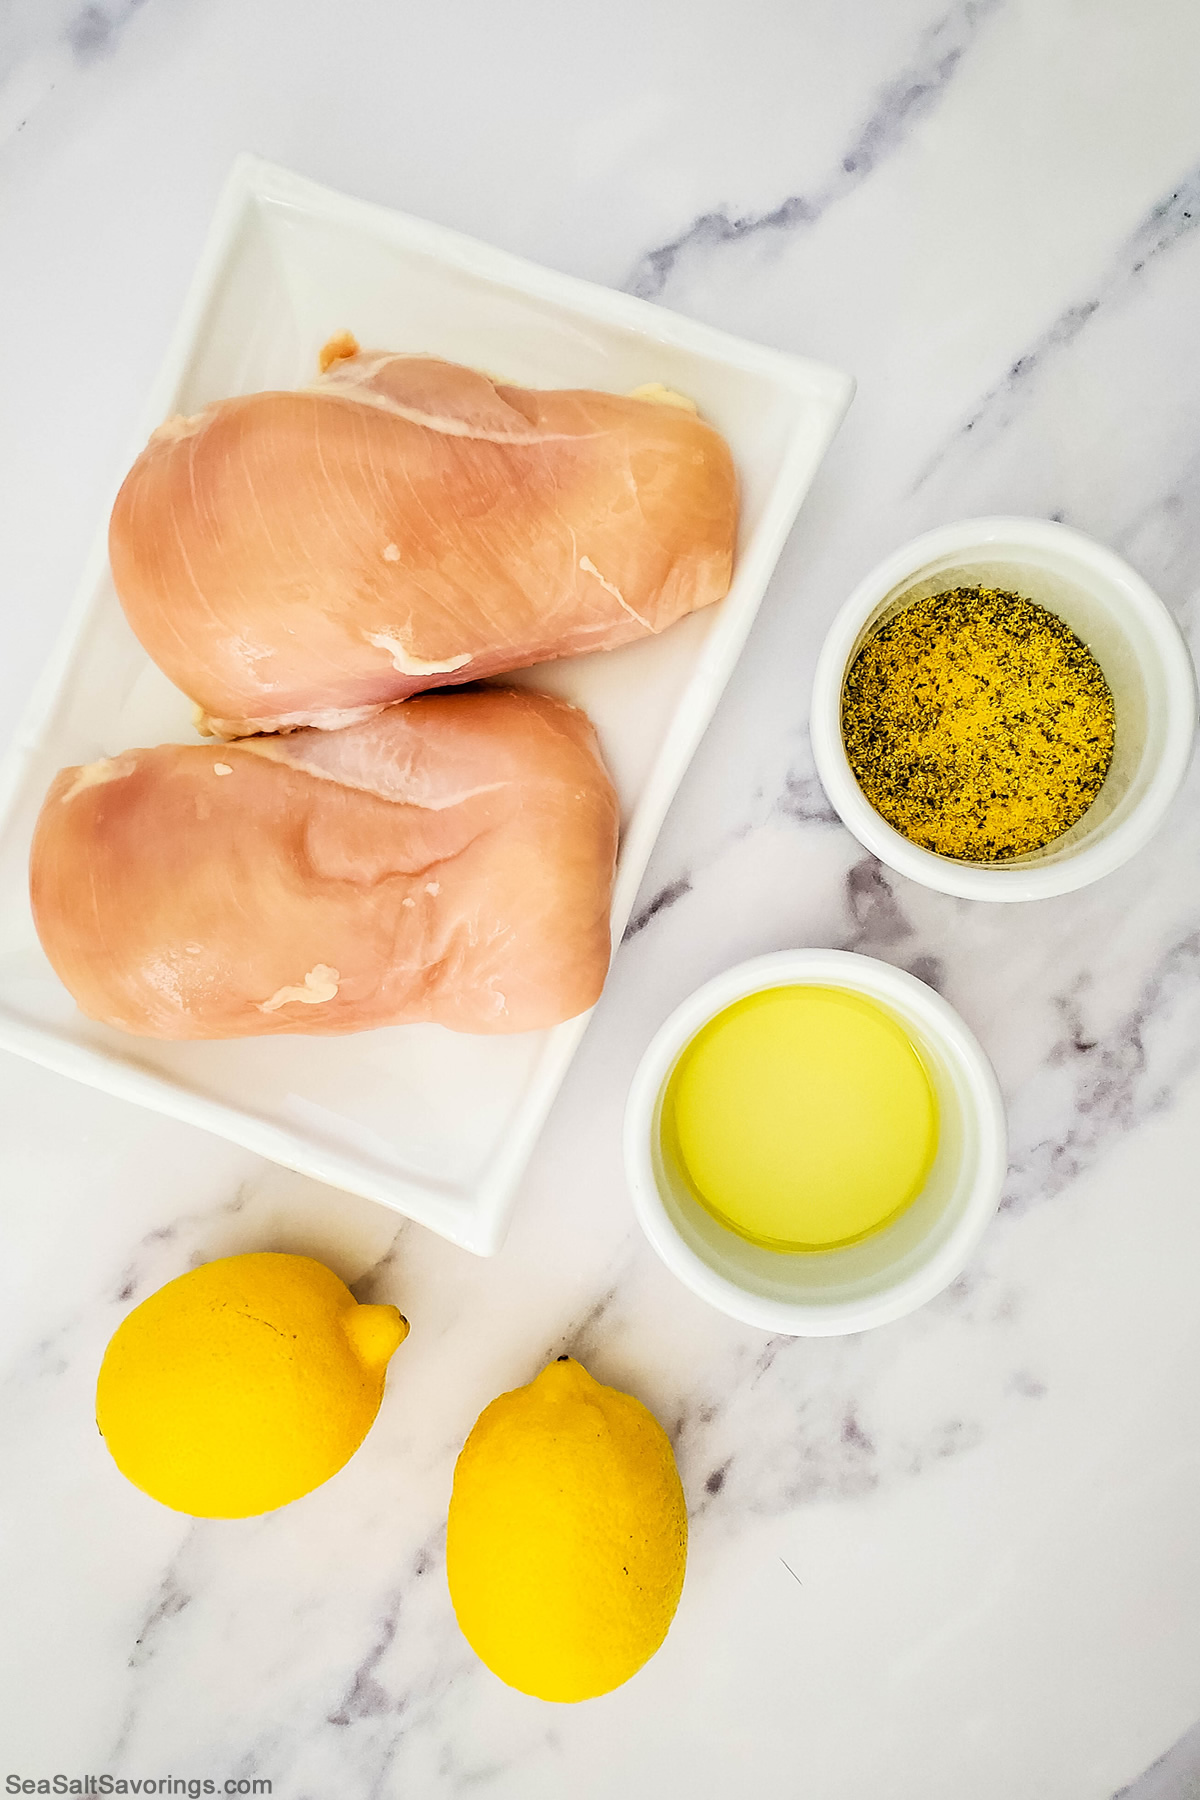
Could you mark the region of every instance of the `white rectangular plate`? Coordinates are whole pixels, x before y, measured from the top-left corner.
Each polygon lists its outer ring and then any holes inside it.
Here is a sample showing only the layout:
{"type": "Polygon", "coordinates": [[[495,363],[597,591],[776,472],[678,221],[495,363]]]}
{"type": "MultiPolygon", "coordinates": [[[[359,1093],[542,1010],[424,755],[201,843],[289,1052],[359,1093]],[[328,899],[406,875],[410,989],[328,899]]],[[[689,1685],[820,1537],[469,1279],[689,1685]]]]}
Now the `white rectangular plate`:
{"type": "MultiPolygon", "coordinates": [[[[614,941],[619,941],[658,829],[739,653],[787,533],[854,390],[851,379],[829,368],[737,340],[632,298],[540,268],[440,228],[335,193],[252,157],[239,159],[223,196],[176,336],[151,398],[137,450],[162,418],[234,394],[299,385],[313,376],[320,345],[348,328],[364,345],[437,354],[522,385],[628,390],[657,381],[692,397],[733,446],[744,503],[735,578],[727,599],[656,638],[615,652],[544,665],[520,676],[582,705],[594,720],[622,803],[623,834],[614,899],[614,941]]],[[[494,1253],[504,1235],[518,1179],[587,1021],[518,1036],[473,1038],[428,1025],[396,1027],[339,1038],[294,1037],[172,1044],[134,1038],[81,1016],[38,947],[27,896],[28,847],[42,797],[57,769],[153,742],[195,741],[190,704],[151,664],[127,627],[111,583],[102,531],[58,652],[42,681],[0,784],[0,1045],[92,1084],[218,1133],[278,1162],[391,1206],[477,1253],[494,1253]]]]}

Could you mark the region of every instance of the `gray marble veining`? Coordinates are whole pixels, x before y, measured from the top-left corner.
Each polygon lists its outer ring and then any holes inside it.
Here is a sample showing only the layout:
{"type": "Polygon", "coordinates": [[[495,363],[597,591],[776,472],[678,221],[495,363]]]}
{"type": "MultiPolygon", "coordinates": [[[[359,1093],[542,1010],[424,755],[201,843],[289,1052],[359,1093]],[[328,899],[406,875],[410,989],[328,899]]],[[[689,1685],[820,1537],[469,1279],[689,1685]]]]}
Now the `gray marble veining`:
{"type": "Polygon", "coordinates": [[[816,781],[807,739],[807,685],[827,620],[878,555],[945,518],[1011,510],[1060,517],[1116,546],[1156,586],[1200,649],[1200,360],[1194,356],[1200,18],[1177,0],[1150,16],[1125,0],[981,0],[730,8],[615,0],[591,60],[550,0],[405,11],[378,0],[187,4],[15,2],[0,21],[0,236],[21,279],[0,289],[4,340],[56,353],[12,362],[0,437],[0,492],[21,497],[0,549],[0,678],[18,701],[63,606],[113,452],[102,427],[115,405],[137,412],[229,156],[248,145],[337,184],[594,274],[597,243],[631,290],[856,371],[860,397],[798,525],[754,634],[662,837],[605,998],[535,1159],[508,1245],[483,1263],[376,1209],[24,1065],[0,1067],[5,1306],[0,1311],[0,1426],[8,1445],[0,1571],[14,1626],[0,1650],[0,1723],[14,1770],[265,1777],[287,1797],[488,1794],[503,1800],[777,1793],[826,1800],[1189,1800],[1197,1786],[1200,1697],[1200,1322],[1194,1302],[1200,1026],[1200,775],[1138,861],[1093,889],[1030,907],[977,907],[912,887],[850,840],[816,781]],[[919,1315],[856,1339],[789,1341],[737,1326],[679,1289],[636,1233],[621,1174],[618,1128],[626,1084],[649,1034],[693,985],[740,957],[805,941],[855,949],[907,968],[958,1006],[993,1056],[1010,1110],[1012,1161],[1003,1210],[965,1275],[919,1315]],[[691,1508],[692,1548],[685,1602],[665,1647],[633,1684],[589,1707],[551,1709],[502,1689],[465,1647],[445,1594],[444,1521],[455,1454],[479,1409],[565,1348],[648,1402],[672,1435],[691,1508]],[[116,1478],[91,1419],[96,1363],[120,1316],[184,1267],[250,1247],[300,1250],[327,1259],[364,1299],[396,1301],[413,1321],[375,1428],[338,1480],[277,1515],[227,1524],[168,1516],[116,1478]],[[758,89],[727,80],[734,42],[795,87],[792,114],[766,117],[758,89]]]}
{"type": "Polygon", "coordinates": [[[737,215],[721,209],[703,213],[677,237],[645,253],[627,283],[630,292],[655,300],[663,294],[681,258],[694,253],[702,257],[720,246],[764,233],[792,230],[817,223],[831,207],[861,186],[902,143],[910,130],[936,103],[980,31],[1004,0],[963,0],[921,31],[910,62],[873,97],[871,107],[837,164],[811,192],[788,195],[775,206],[760,213],[737,215]]]}

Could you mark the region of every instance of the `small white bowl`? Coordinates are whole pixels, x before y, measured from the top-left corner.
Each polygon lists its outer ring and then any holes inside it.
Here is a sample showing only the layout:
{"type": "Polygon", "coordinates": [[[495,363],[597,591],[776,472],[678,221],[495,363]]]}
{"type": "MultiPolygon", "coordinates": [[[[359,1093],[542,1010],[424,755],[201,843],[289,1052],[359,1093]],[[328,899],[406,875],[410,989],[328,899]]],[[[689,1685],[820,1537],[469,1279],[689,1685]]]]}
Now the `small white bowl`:
{"type": "Polygon", "coordinates": [[[853,834],[888,867],[928,887],[963,898],[999,901],[1035,900],[1076,890],[1112,872],[1132,857],[1156,830],[1187,772],[1195,731],[1197,704],[1195,671],[1185,642],[1165,606],[1145,582],[1114,553],[1075,531],[1052,521],[1001,517],[966,521],[934,530],[897,551],[867,576],[844,605],[825,639],[814,679],[811,726],[816,768],[832,804],[853,834]],[[848,669],[868,638],[904,605],[960,585],[1013,591],[1057,614],[1093,651],[1111,688],[1117,717],[1113,763],[1098,797],[1075,826],[1044,849],[995,865],[949,859],[916,846],[889,825],[872,806],[849,767],[841,732],[842,691],[848,669]]]}
{"type": "Polygon", "coordinates": [[[840,951],[812,949],[767,954],[730,969],[698,989],[671,1015],[652,1040],[632,1081],[623,1125],[625,1165],[639,1221],[660,1258],[692,1290],[727,1315],[772,1332],[798,1336],[849,1334],[895,1320],[929,1301],[959,1274],[997,1208],[1007,1165],[1004,1107],[993,1070],[977,1041],[954,1010],[922,981],[875,959],[840,951]],[[922,1192],[891,1224],[856,1243],[827,1251],[782,1253],[758,1247],[720,1224],[697,1199],[662,1134],[662,1109],[668,1083],[686,1047],[709,1020],[737,1000],[770,987],[824,985],[862,994],[890,1012],[917,1047],[934,1087],[939,1109],[939,1141],[935,1159],[922,1192]]]}

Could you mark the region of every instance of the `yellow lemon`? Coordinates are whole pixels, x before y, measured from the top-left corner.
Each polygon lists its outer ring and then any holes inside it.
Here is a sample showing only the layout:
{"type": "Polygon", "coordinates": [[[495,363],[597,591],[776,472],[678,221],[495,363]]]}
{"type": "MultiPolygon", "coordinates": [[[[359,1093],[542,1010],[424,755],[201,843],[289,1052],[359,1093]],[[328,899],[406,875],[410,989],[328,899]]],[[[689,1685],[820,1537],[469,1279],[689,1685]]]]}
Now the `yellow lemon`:
{"type": "Polygon", "coordinates": [[[130,1481],[160,1502],[182,1512],[203,1517],[242,1517],[278,1508],[317,1487],[342,1467],[365,1437],[381,1402],[387,1362],[409,1330],[395,1306],[360,1306],[340,1279],[316,1260],[289,1254],[253,1253],[213,1261],[175,1279],[146,1299],[122,1323],[108,1345],[97,1382],[97,1422],[117,1465],[130,1481]]]}
{"type": "Polygon", "coordinates": [[[668,1439],[650,1412],[635,1398],[596,1382],[576,1360],[560,1357],[528,1385],[500,1396],[482,1412],[457,1461],[448,1521],[447,1570],[452,1603],[464,1635],[485,1664],[508,1685],[545,1700],[576,1701],[607,1693],[631,1677],[661,1645],[679,1601],[686,1561],[687,1519],[683,1493],[668,1439]]]}

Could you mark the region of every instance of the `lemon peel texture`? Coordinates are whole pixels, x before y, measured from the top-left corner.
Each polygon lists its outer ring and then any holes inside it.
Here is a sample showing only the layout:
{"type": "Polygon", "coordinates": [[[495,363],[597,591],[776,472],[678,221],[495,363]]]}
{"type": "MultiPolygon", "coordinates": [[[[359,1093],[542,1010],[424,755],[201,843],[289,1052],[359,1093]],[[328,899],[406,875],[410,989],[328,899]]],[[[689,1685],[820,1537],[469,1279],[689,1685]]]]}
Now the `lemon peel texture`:
{"type": "Polygon", "coordinates": [[[680,1599],[686,1560],[687,1514],[670,1442],[653,1416],[637,1399],[599,1383],[573,1358],[548,1364],[532,1383],[496,1398],[481,1414],[458,1459],[448,1520],[447,1574],[456,1616],[467,1640],[489,1669],[512,1687],[545,1700],[573,1702],[605,1694],[630,1678],[662,1644],[680,1599]]]}
{"type": "Polygon", "coordinates": [[[307,1257],[262,1251],[213,1261],[168,1282],[127,1316],[108,1344],[97,1381],[97,1422],[118,1468],[141,1490],[179,1512],[206,1517],[241,1517],[273,1510],[313,1490],[341,1468],[366,1436],[380,1405],[388,1360],[408,1333],[408,1323],[394,1306],[360,1306],[344,1283],[325,1266],[307,1257]]]}

